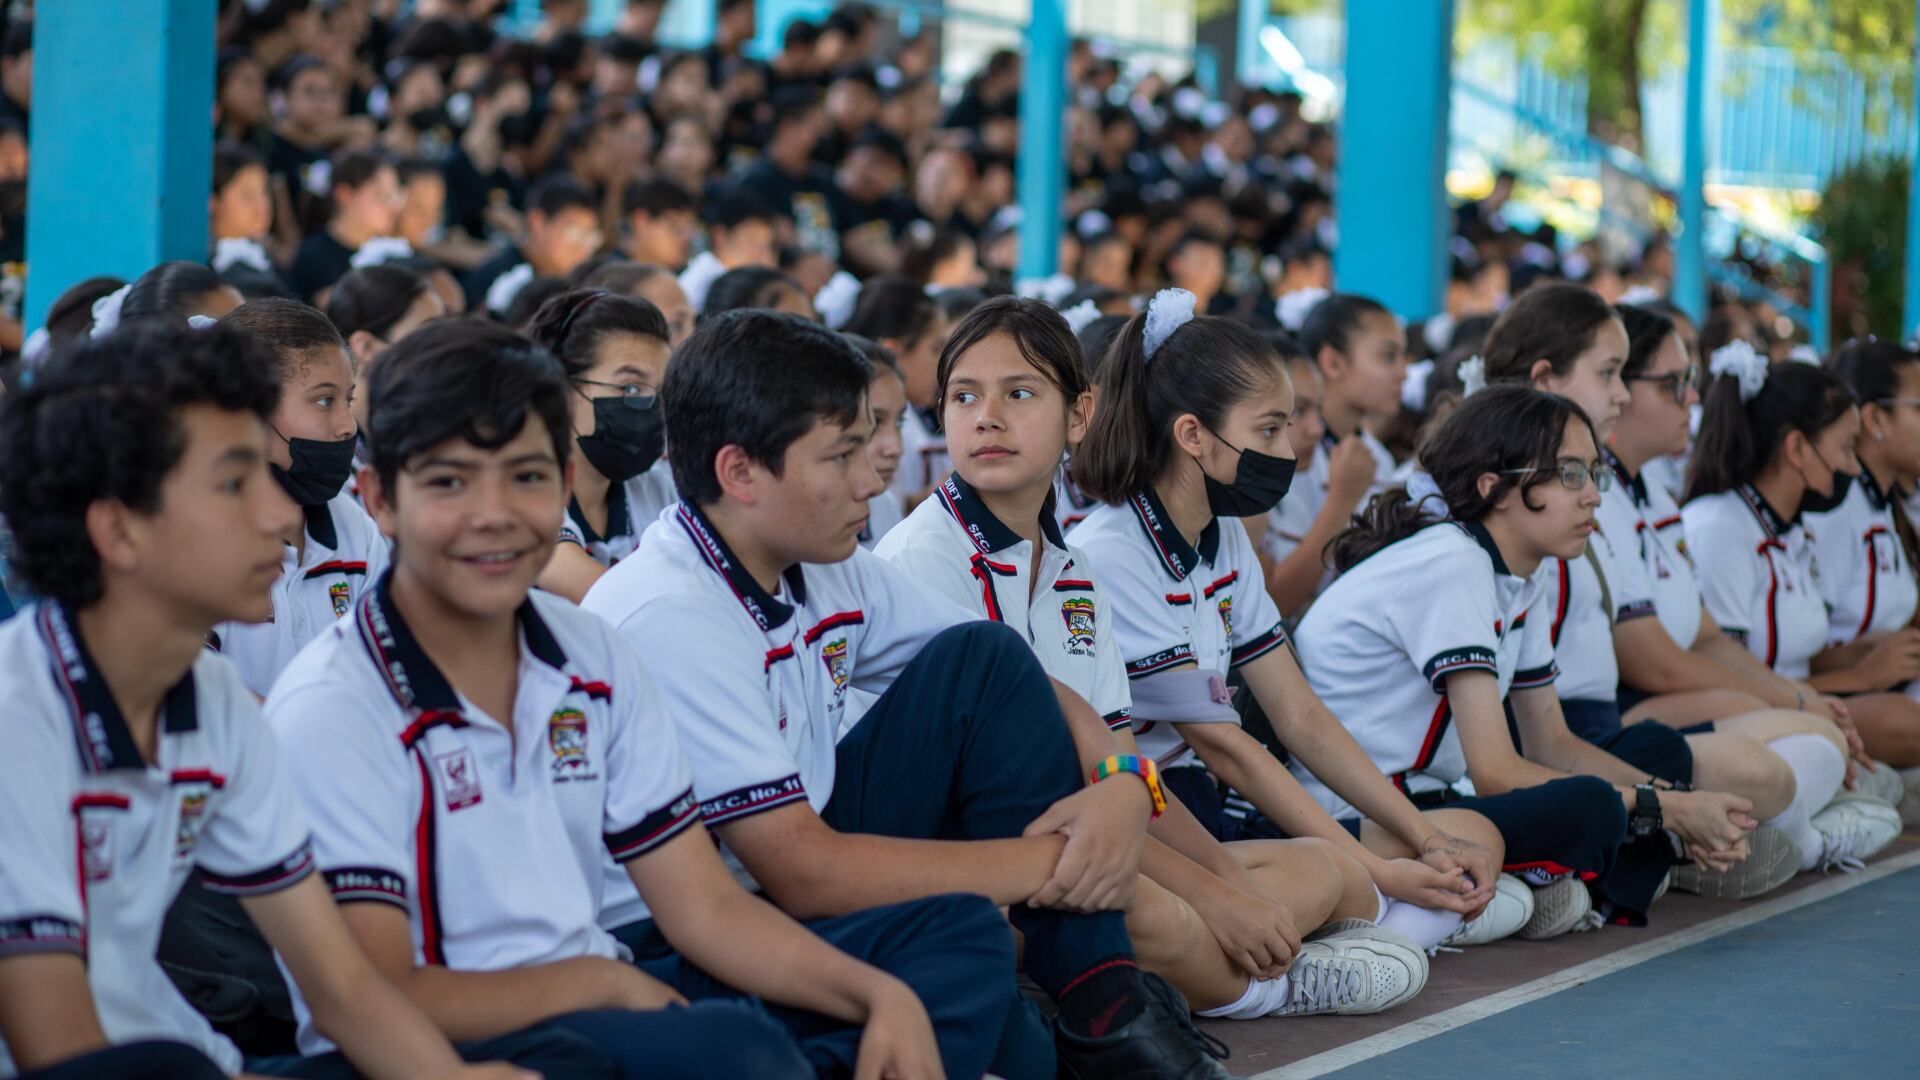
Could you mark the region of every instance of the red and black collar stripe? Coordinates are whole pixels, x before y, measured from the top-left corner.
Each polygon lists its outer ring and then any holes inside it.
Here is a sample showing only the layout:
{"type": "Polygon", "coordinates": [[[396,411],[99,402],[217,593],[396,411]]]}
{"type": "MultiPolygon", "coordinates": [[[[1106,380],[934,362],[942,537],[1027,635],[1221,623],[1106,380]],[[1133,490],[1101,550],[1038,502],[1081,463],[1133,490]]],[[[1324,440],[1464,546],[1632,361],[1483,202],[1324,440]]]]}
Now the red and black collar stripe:
{"type": "MultiPolygon", "coordinates": [[[[676,509],[675,518],[688,535],[706,563],[725,580],[742,606],[763,632],[783,626],[793,616],[794,606],[772,597],[739,562],[718,532],[699,509],[683,499],[676,509]]],[[[783,578],[797,603],[805,604],[805,582],[799,563],[784,571],[783,578]]]]}
{"type": "Polygon", "coordinates": [[[1797,515],[1791,522],[1778,514],[1750,484],[1742,484],[1735,488],[1735,492],[1760,524],[1768,541],[1778,542],[1783,534],[1790,530],[1798,521],[1797,515]]]}
{"type": "Polygon", "coordinates": [[[1184,581],[1197,569],[1203,560],[1210,563],[1217,557],[1220,541],[1220,525],[1217,518],[1210,520],[1200,535],[1198,546],[1189,544],[1174,525],[1164,506],[1152,490],[1148,489],[1130,496],[1129,504],[1168,573],[1177,581],[1184,581]]]}
{"type": "Polygon", "coordinates": [[[1610,451],[1603,448],[1601,452],[1603,458],[1613,470],[1617,478],[1627,491],[1636,507],[1646,507],[1650,501],[1644,475],[1631,474],[1621,460],[1610,451]]]}
{"type": "MultiPolygon", "coordinates": [[[[52,677],[67,699],[81,767],[91,774],[118,768],[143,768],[147,765],[110,690],[93,661],[65,604],[50,601],[39,606],[34,616],[52,661],[52,677]]],[[[168,734],[188,733],[198,729],[197,700],[193,672],[190,667],[166,694],[162,705],[163,731],[168,734]]]]}
{"type": "MultiPolygon", "coordinates": [[[[384,677],[396,701],[409,712],[409,731],[460,718],[461,708],[458,696],[443,674],[424,651],[391,599],[392,570],[388,569],[361,598],[354,620],[364,646],[384,677]]],[[[567,658],[560,645],[529,599],[523,601],[515,615],[528,650],[541,662],[565,674],[567,658]]]]}
{"type": "MultiPolygon", "coordinates": [[[[950,474],[935,491],[943,506],[960,526],[980,555],[991,555],[1021,542],[1023,538],[994,515],[977,493],[956,471],[950,474]]],[[[1054,515],[1055,496],[1050,489],[1041,511],[1039,522],[1044,539],[1058,549],[1064,549],[1065,542],[1054,515]]]]}

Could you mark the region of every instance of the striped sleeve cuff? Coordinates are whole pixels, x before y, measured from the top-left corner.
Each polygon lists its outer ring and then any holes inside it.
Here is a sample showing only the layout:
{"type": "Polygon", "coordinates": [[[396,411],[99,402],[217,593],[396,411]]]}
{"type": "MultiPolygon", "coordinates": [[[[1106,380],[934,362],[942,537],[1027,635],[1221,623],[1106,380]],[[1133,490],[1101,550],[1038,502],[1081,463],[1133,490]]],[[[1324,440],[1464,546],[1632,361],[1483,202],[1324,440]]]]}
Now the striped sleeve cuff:
{"type": "Polygon", "coordinates": [[[740,788],[704,801],[700,805],[700,815],[707,825],[719,825],[747,817],[797,801],[806,801],[806,792],[799,775],[793,774],[784,778],[767,783],[740,788]]]}
{"type": "Polygon", "coordinates": [[[1110,730],[1117,731],[1131,729],[1132,725],[1130,710],[1124,708],[1107,714],[1103,718],[1110,730]]]}
{"type": "Polygon", "coordinates": [[[1636,602],[1620,607],[1616,613],[1615,623],[1624,623],[1637,619],[1657,615],[1656,605],[1650,600],[1636,602]]]}
{"type": "Polygon", "coordinates": [[[1256,659],[1287,641],[1284,622],[1277,621],[1270,629],[1234,649],[1230,661],[1230,666],[1238,666],[1256,659]]]}
{"type": "Polygon", "coordinates": [[[1551,685],[1557,680],[1558,672],[1557,665],[1551,662],[1544,666],[1516,673],[1511,689],[1516,690],[1535,689],[1551,685]]]}
{"type": "Polygon", "coordinates": [[[1730,638],[1744,645],[1749,644],[1749,632],[1745,629],[1729,627],[1721,627],[1722,632],[1730,638]]]}
{"type": "Polygon", "coordinates": [[[404,876],[391,870],[375,867],[341,867],[322,870],[322,876],[336,903],[372,901],[391,904],[405,910],[408,906],[408,890],[404,876]]]}
{"type": "Polygon", "coordinates": [[[1423,675],[1436,693],[1445,694],[1447,676],[1465,671],[1476,670],[1498,675],[1497,660],[1493,649],[1481,646],[1470,646],[1446,651],[1433,656],[1423,667],[1423,675]]]}
{"type": "Polygon", "coordinates": [[[610,854],[616,862],[625,862],[654,850],[684,831],[699,819],[701,807],[689,787],[667,805],[647,815],[631,828],[605,835],[603,839],[610,854]]]}
{"type": "Polygon", "coordinates": [[[1138,679],[1182,664],[1195,662],[1190,646],[1183,644],[1179,644],[1139,659],[1127,661],[1125,666],[1128,679],[1138,679]]]}
{"type": "Polygon", "coordinates": [[[310,839],[304,839],[294,851],[274,865],[238,875],[220,874],[200,866],[204,885],[211,891],[229,895],[248,896],[269,894],[292,886],[313,872],[315,868],[310,839]]]}
{"type": "Polygon", "coordinates": [[[85,926],[78,922],[55,914],[30,914],[0,921],[0,958],[37,953],[70,953],[84,957],[86,950],[85,926]]]}

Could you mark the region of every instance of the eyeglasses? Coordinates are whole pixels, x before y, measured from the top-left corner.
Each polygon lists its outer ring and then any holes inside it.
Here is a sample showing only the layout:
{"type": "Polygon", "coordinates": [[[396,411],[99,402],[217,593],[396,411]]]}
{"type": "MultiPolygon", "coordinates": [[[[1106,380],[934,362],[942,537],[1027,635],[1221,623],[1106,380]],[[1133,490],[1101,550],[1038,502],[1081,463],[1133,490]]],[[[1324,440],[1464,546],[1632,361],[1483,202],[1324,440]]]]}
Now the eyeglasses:
{"type": "Polygon", "coordinates": [[[1554,468],[1534,468],[1501,470],[1499,475],[1530,475],[1542,472],[1555,472],[1562,487],[1575,491],[1582,491],[1590,481],[1600,493],[1605,493],[1611,489],[1614,479],[1611,469],[1600,463],[1589,463],[1571,459],[1560,461],[1554,468]]]}
{"type": "Polygon", "coordinates": [[[1642,382],[1666,385],[1668,393],[1676,403],[1684,405],[1687,393],[1696,385],[1699,369],[1697,364],[1690,364],[1682,371],[1657,376],[1639,375],[1628,377],[1627,382],[1642,382]]]}
{"type": "Polygon", "coordinates": [[[645,385],[634,383],[611,383],[580,378],[572,380],[576,385],[599,387],[618,391],[617,397],[625,404],[637,410],[650,410],[655,407],[658,399],[645,385]]]}
{"type": "Polygon", "coordinates": [[[1898,398],[1876,399],[1873,403],[1882,407],[1893,407],[1905,405],[1910,406],[1920,406],[1920,398],[1912,397],[1898,398]]]}

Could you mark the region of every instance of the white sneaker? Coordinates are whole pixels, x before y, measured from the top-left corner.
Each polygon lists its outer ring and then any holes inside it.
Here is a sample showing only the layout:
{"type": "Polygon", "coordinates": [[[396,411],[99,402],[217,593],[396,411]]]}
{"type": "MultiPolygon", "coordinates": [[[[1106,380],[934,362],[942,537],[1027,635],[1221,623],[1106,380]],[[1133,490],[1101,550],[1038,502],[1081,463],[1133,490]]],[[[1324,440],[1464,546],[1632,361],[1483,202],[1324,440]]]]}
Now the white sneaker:
{"type": "Polygon", "coordinates": [[[1888,764],[1875,760],[1876,770],[1871,772],[1856,767],[1856,787],[1853,794],[1869,796],[1897,807],[1901,804],[1906,787],[1899,771],[1888,764]]]}
{"type": "Polygon", "coordinates": [[[1496,881],[1496,893],[1481,914],[1464,923],[1441,943],[1443,947],[1461,947],[1483,945],[1515,934],[1531,920],[1535,910],[1534,892],[1513,875],[1501,874],[1496,881]]]}
{"type": "Polygon", "coordinates": [[[1286,1002],[1268,1016],[1296,1016],[1330,1014],[1356,1015],[1376,1013],[1396,1006],[1416,996],[1427,981],[1428,958],[1412,939],[1377,926],[1341,932],[1304,942],[1288,973],[1290,983],[1286,1002]]]}
{"type": "Polygon", "coordinates": [[[1887,847],[1902,831],[1899,812],[1884,802],[1855,794],[1851,797],[1841,797],[1812,817],[1812,825],[1823,837],[1823,849],[1817,866],[1823,871],[1856,872],[1864,868],[1864,861],[1887,847]]]}
{"type": "Polygon", "coordinates": [[[1534,911],[1527,923],[1519,930],[1517,936],[1527,940],[1542,940],[1557,937],[1569,932],[1591,928],[1583,924],[1593,912],[1591,897],[1585,884],[1575,875],[1568,873],[1544,887],[1533,890],[1534,911]]]}
{"type": "Polygon", "coordinates": [[[1706,872],[1693,862],[1675,867],[1671,875],[1674,888],[1713,899],[1744,900],[1763,895],[1784,884],[1799,872],[1802,856],[1799,846],[1782,830],[1771,826],[1759,826],[1749,837],[1749,857],[1725,873],[1706,872]]]}

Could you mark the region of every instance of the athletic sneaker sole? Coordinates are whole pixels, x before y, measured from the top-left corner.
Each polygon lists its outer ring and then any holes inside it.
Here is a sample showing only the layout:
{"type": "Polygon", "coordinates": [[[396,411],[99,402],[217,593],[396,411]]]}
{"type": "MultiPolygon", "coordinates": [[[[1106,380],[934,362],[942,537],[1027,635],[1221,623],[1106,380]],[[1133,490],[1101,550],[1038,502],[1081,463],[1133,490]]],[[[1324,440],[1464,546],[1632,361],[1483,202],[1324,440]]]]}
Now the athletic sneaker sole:
{"type": "Polygon", "coordinates": [[[1762,825],[1749,836],[1749,857],[1729,871],[1718,873],[1704,871],[1696,864],[1691,863],[1675,867],[1672,872],[1673,888],[1712,899],[1725,900],[1744,900],[1764,895],[1783,885],[1798,873],[1802,857],[1799,847],[1782,829],[1762,825]]]}
{"type": "Polygon", "coordinates": [[[1573,930],[1592,910],[1592,901],[1586,886],[1576,875],[1569,874],[1546,886],[1533,890],[1534,914],[1515,936],[1528,940],[1544,940],[1561,936],[1573,930]]]}
{"type": "Polygon", "coordinates": [[[1364,997],[1327,1008],[1315,1008],[1297,1012],[1277,1011],[1268,1016],[1343,1015],[1364,1015],[1386,1011],[1410,1000],[1421,992],[1428,977],[1428,958],[1415,942],[1398,933],[1365,923],[1359,928],[1317,937],[1304,944],[1288,975],[1300,988],[1302,979],[1345,978],[1350,965],[1358,964],[1366,991],[1364,997]],[[1399,985],[1399,975],[1404,973],[1405,985],[1399,985]]]}
{"type": "Polygon", "coordinates": [[[1497,879],[1495,896],[1480,915],[1458,928],[1441,945],[1451,948],[1483,945],[1514,935],[1532,919],[1535,909],[1534,892],[1513,875],[1503,874],[1497,879]]]}

